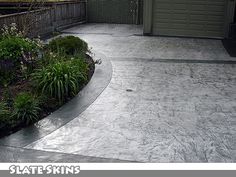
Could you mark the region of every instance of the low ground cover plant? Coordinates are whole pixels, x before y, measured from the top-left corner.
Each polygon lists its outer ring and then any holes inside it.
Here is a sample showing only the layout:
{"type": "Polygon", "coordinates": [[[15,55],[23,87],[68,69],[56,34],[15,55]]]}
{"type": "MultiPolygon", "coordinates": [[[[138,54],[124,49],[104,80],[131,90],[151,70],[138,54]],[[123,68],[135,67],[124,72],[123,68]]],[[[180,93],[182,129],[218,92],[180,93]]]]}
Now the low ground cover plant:
{"type": "Polygon", "coordinates": [[[87,43],[80,39],[80,38],[72,36],[67,36],[63,37],[59,37],[50,41],[48,47],[49,47],[51,51],[68,55],[74,55],[80,53],[86,53],[88,51],[88,47],[87,43]]]}
{"type": "Polygon", "coordinates": [[[89,56],[87,55],[88,49],[87,43],[80,39],[74,36],[60,37],[52,40],[48,45],[44,44],[38,38],[34,39],[30,39],[22,35],[23,33],[18,30],[15,24],[3,27],[0,37],[0,136],[6,135],[6,132],[10,132],[14,129],[18,129],[33,123],[46,116],[76,95],[84,86],[88,81],[94,67],[89,66],[94,64],[89,56]]]}

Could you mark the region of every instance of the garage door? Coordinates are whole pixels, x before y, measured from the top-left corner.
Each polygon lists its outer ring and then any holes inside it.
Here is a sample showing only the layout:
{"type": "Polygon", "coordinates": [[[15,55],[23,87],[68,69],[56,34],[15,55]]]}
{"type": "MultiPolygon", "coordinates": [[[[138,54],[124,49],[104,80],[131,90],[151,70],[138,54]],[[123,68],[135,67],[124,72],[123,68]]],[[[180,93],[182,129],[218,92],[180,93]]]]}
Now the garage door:
{"type": "Polygon", "coordinates": [[[155,35],[165,35],[178,36],[201,37],[224,37],[224,28],[225,14],[226,4],[227,0],[153,0],[153,22],[152,33],[155,35]]]}

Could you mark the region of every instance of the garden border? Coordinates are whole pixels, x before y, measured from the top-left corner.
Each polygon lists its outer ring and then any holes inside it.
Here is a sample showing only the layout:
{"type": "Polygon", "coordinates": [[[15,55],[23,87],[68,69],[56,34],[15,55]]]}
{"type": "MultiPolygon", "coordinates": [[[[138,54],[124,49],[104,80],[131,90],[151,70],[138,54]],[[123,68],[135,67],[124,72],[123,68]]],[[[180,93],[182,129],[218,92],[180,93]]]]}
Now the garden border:
{"type": "Polygon", "coordinates": [[[24,147],[48,135],[66,124],[72,120],[77,117],[89,107],[105,89],[109,84],[111,80],[112,76],[112,65],[110,60],[104,55],[95,51],[92,52],[95,54],[92,59],[96,60],[101,59],[102,61],[101,65],[96,65],[94,73],[89,83],[85,87],[84,89],[79,92],[79,94],[70,101],[54,112],[50,115],[36,123],[17,132],[11,135],[4,137],[0,140],[0,145],[4,146],[19,147],[24,147]]]}

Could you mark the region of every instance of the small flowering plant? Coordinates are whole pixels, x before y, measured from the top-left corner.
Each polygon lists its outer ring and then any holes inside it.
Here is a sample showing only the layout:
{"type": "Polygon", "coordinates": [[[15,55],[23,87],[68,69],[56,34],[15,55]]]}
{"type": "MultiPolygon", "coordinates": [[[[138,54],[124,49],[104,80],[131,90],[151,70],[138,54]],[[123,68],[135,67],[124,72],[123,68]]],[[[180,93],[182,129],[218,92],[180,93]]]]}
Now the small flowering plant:
{"type": "Polygon", "coordinates": [[[13,23],[8,26],[4,24],[4,25],[1,31],[2,31],[2,34],[0,34],[4,37],[9,37],[13,36],[17,37],[21,37],[25,36],[22,34],[24,33],[19,30],[18,29],[16,23],[13,23]]]}
{"type": "Polygon", "coordinates": [[[24,33],[20,31],[17,29],[17,25],[14,23],[13,23],[8,26],[4,25],[4,28],[3,26],[2,31],[0,43],[0,59],[10,59],[17,60],[21,58],[29,59],[31,60],[32,59],[31,56],[36,55],[38,54],[39,50],[43,48],[43,44],[39,38],[39,37],[35,39],[30,39],[26,37],[24,37],[24,33]]]}
{"type": "Polygon", "coordinates": [[[40,52],[43,48],[44,47],[42,42],[39,38],[39,37],[35,39],[31,39],[23,35],[24,33],[19,30],[18,31],[17,24],[13,23],[8,26],[4,25],[1,32],[0,43],[0,70],[4,71],[5,70],[9,72],[15,72],[15,70],[19,69],[24,73],[27,69],[32,69],[33,65],[38,58],[40,54],[40,52]]]}

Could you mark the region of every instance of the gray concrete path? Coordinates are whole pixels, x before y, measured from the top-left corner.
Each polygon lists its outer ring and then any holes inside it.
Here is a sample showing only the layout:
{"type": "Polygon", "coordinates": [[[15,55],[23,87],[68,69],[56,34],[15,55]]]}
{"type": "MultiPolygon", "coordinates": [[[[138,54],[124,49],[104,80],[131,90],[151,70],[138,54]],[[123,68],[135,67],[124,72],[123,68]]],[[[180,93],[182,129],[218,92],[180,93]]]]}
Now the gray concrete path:
{"type": "Polygon", "coordinates": [[[77,35],[86,40],[92,48],[104,54],[108,57],[128,58],[149,59],[175,59],[198,60],[236,60],[231,58],[223,47],[220,40],[199,39],[193,38],[182,38],[164,37],[142,36],[142,26],[133,25],[101,24],[87,24],[80,26],[76,27],[66,30],[65,33],[77,35]]]}
{"type": "Polygon", "coordinates": [[[12,147],[2,146],[0,144],[0,162],[3,163],[10,163],[8,162],[15,163],[133,163],[130,161],[123,161],[116,159],[107,159],[103,158],[86,156],[70,154],[66,153],[47,152],[45,151],[35,150],[23,148],[12,147]]]}
{"type": "Polygon", "coordinates": [[[24,147],[30,149],[99,157],[144,162],[236,162],[236,59],[229,57],[219,40],[153,37],[140,36],[141,28],[136,26],[122,25],[89,24],[73,28],[65,31],[66,35],[71,34],[84,38],[93,49],[102,53],[110,58],[113,66],[113,75],[110,84],[94,103],[90,106],[79,116],[67,124],[41,139],[24,147]]]}

